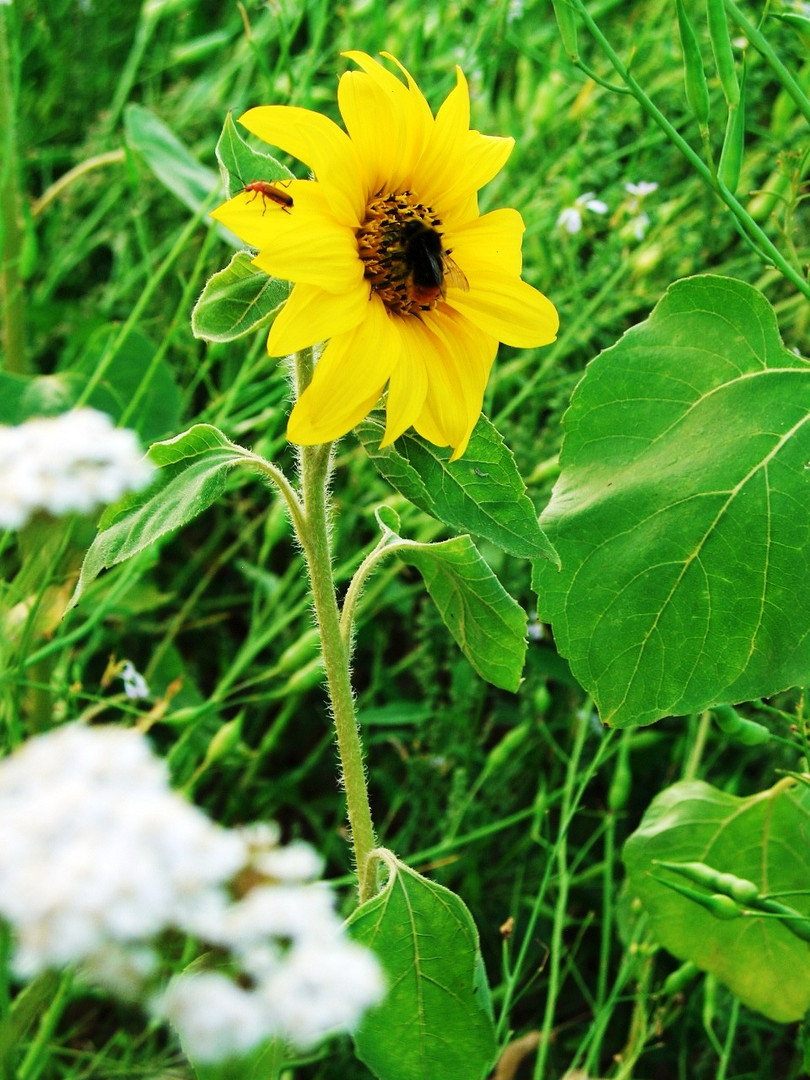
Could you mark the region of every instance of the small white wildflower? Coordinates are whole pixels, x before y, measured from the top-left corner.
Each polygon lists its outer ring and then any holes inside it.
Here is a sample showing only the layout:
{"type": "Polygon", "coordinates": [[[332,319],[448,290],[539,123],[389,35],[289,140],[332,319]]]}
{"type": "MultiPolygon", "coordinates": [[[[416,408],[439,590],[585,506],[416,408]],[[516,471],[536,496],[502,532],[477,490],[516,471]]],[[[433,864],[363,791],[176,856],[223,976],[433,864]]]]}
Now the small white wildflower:
{"type": "Polygon", "coordinates": [[[640,199],[643,198],[657,190],[659,185],[655,182],[640,181],[638,184],[629,182],[625,184],[625,190],[630,194],[640,199]]]}
{"type": "Polygon", "coordinates": [[[633,236],[637,241],[641,241],[643,238],[650,223],[650,219],[646,212],[642,211],[627,222],[626,228],[633,236]]]}
{"type": "Polygon", "coordinates": [[[238,986],[229,977],[216,972],[201,972],[176,976],[162,995],[153,1002],[153,1013],[169,1021],[177,1032],[184,1051],[192,1062],[216,1062],[244,1054],[273,1035],[272,1021],[264,1004],[256,994],[238,986]]]}
{"type": "Polygon", "coordinates": [[[0,913],[13,925],[16,941],[14,967],[23,976],[93,957],[109,943],[137,944],[171,926],[183,927],[193,915],[225,904],[222,886],[245,864],[247,852],[240,836],[214,825],[204,813],[170,790],[165,764],[152,755],[147,742],[138,732],[112,727],[89,728],[74,723],[28,741],[19,751],[0,763],[0,913]]]}
{"type": "Polygon", "coordinates": [[[563,209],[556,220],[557,227],[563,228],[571,234],[575,234],[581,230],[584,210],[601,215],[606,213],[609,208],[605,202],[594,197],[595,192],[588,192],[577,197],[573,204],[563,209]]]}
{"type": "Polygon", "coordinates": [[[119,673],[119,677],[123,680],[125,693],[128,698],[132,700],[137,700],[148,699],[150,696],[150,691],[147,683],[145,679],[137,670],[134,666],[131,661],[126,661],[119,673]]]}
{"type": "Polygon", "coordinates": [[[119,498],[128,491],[142,489],[152,477],[155,468],[141,453],[135,432],[116,428],[106,414],[83,407],[51,418],[35,418],[17,426],[0,426],[0,528],[20,528],[37,512],[60,516],[71,512],[88,513],[119,498]]]}

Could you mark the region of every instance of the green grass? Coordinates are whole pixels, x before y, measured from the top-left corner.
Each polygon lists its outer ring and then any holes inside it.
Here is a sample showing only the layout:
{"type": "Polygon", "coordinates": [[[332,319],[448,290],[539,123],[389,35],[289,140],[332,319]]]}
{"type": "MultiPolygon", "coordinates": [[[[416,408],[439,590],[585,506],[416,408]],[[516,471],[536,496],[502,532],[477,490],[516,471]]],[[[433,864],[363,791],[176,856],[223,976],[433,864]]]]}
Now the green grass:
{"type": "MultiPolygon", "coordinates": [[[[266,357],[263,336],[210,348],[193,339],[188,321],[195,297],[232,251],[125,147],[121,117],[129,102],[151,109],[210,169],[224,114],[262,103],[296,104],[337,116],[334,93],[343,50],[391,51],[412,71],[435,109],[453,84],[456,62],[471,80],[474,127],[517,139],[509,165],[482,194],[482,207],[516,206],[525,218],[524,277],[552,298],[562,317],[558,341],[542,351],[503,349],[487,393],[486,409],[511,444],[538,512],[550,495],[566,403],[587,361],[646,315],[673,279],[709,271],[737,276],[762,288],[777,310],[788,347],[807,341],[807,304],[739,238],[729,214],[634,100],[589,82],[565,57],[547,0],[527,0],[518,18],[508,3],[252,1],[243,8],[206,2],[147,4],[13,0],[14,60],[19,63],[18,139],[26,203],[34,208],[25,247],[26,339],[31,369],[47,375],[94,365],[103,339],[158,359],[176,385],[179,426],[153,433],[163,438],[200,420],[217,424],[233,439],[285,464],[286,373],[266,357]],[[573,236],[554,226],[561,209],[589,190],[611,207],[573,236]],[[644,180],[660,185],[644,202],[651,222],[642,241],[626,235],[626,183],[644,180]],[[122,156],[85,172],[41,208],[36,203],[68,169],[123,148],[122,156]]],[[[797,767],[797,756],[782,749],[736,747],[696,718],[672,718],[632,733],[605,733],[548,637],[531,643],[523,686],[515,696],[484,685],[453,646],[414,572],[386,565],[370,583],[360,607],[355,679],[375,815],[383,843],[465,899],[479,928],[502,1039],[545,1028],[543,1079],[584,1067],[590,1077],[763,1080],[803,1075],[796,1030],[763,1020],[699,977],[677,996],[664,996],[661,985],[678,964],[644,937],[629,941],[619,850],[656,791],[689,774],[743,795],[773,782],[776,769],[797,767]],[[508,939],[498,930],[510,915],[516,922],[508,939]]],[[[324,853],[329,877],[347,879],[349,860],[333,742],[317,668],[303,569],[280,508],[259,481],[233,481],[224,500],[154,552],[104,576],[65,622],[32,629],[0,685],[9,740],[20,716],[27,732],[45,690],[53,718],[129,722],[145,718],[104,675],[110,656],[132,659],[162,701],[148,728],[177,779],[215,817],[226,825],[271,818],[324,853]],[[225,757],[200,770],[210,740],[223,723],[240,717],[242,740],[225,757]]],[[[165,1031],[148,1029],[141,1014],[76,989],[55,1033],[43,1078],[190,1076],[165,1031]]],[[[748,135],[740,198],[748,205],[771,179],[794,198],[761,211],[760,222],[777,241],[786,221],[800,261],[807,262],[807,204],[797,199],[806,131],[763,62],[751,58],[748,135]]],[[[604,0],[587,6],[644,88],[696,149],[700,142],[686,105],[674,6],[666,0],[626,3],[604,0]]],[[[390,500],[417,539],[438,536],[435,524],[390,493],[352,437],[341,444],[334,538],[341,587],[375,540],[374,506],[390,500]]],[[[368,1074],[340,1041],[289,1071],[290,1080],[359,1080],[368,1074]]],[[[529,566],[485,548],[505,586],[531,612],[529,566]]],[[[767,33],[786,64],[807,75],[796,31],[774,20],[767,33]]],[[[710,78],[715,153],[719,153],[724,120],[720,85],[710,78]]],[[[617,78],[582,30],[582,52],[599,77],[617,78]]],[[[10,580],[21,554],[8,544],[0,550],[0,568],[10,580]]],[[[74,562],[93,536],[73,535],[74,562]]],[[[787,696],[776,704],[790,717],[799,699],[787,696]]],[[[534,1076],[535,1051],[515,1075],[534,1076]]]]}

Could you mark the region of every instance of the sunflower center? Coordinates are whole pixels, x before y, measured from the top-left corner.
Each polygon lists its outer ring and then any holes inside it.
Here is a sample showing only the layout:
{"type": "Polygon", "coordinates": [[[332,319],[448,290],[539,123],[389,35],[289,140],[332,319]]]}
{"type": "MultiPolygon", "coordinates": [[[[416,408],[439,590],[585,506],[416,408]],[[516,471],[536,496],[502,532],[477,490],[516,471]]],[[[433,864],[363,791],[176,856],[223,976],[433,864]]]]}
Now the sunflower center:
{"type": "Polygon", "coordinates": [[[364,275],[391,313],[416,315],[435,307],[444,292],[445,258],[450,254],[444,247],[441,229],[442,222],[431,208],[419,202],[411,191],[375,196],[368,204],[364,221],[356,233],[359,255],[365,266],[364,275]]]}

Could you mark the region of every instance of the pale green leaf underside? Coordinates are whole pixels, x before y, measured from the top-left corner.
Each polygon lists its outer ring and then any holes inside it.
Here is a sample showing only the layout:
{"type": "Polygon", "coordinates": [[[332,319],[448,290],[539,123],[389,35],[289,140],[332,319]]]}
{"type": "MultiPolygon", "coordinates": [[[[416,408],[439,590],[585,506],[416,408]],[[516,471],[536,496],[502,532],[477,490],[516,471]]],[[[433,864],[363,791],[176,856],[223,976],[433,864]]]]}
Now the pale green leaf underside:
{"type": "Polygon", "coordinates": [[[679,959],[690,960],[731,988],[744,1003],[776,1021],[787,1022],[801,1019],[810,1006],[810,946],[790,932],[780,920],[752,915],[726,921],[717,918],[694,901],[678,894],[653,875],[668,876],[652,861],[701,862],[715,870],[753,881],[762,895],[789,892],[788,904],[803,914],[810,913],[810,849],[806,840],[810,831],[810,789],[784,780],[768,791],[743,799],[720,791],[703,782],[682,782],[667,789],[653,801],[639,828],[626,843],[624,853],[630,899],[638,897],[650,918],[653,936],[679,959]]]}
{"type": "Polygon", "coordinates": [[[112,519],[112,523],[99,532],[86,554],[70,606],[77,603],[84,591],[100,572],[131,557],[196,517],[216,501],[224,490],[228,470],[238,463],[255,465],[261,460],[232,442],[212,425],[199,424],[173,439],[152,445],[148,455],[155,464],[163,468],[175,465],[176,471],[155,490],[146,491],[137,504],[126,507],[112,519]]]}
{"type": "Polygon", "coordinates": [[[430,1076],[448,1080],[483,1080],[495,1054],[494,1029],[486,980],[483,974],[477,931],[468,910],[457,895],[417,874],[385,850],[376,853],[390,875],[381,893],[358,908],[349,921],[350,936],[372,949],[380,960],[388,980],[388,993],[382,1004],[367,1012],[354,1038],[358,1055],[380,1080],[424,1080],[430,1076]]]}
{"type": "Polygon", "coordinates": [[[807,465],[810,457],[810,364],[782,346],[773,310],[758,290],[736,280],[705,275],[674,284],[647,320],[594,360],[577,388],[566,416],[561,476],[540,522],[561,556],[562,573],[538,561],[534,577],[542,618],[553,623],[556,641],[578,680],[593,694],[605,722],[621,725],[648,723],[660,717],[770,694],[810,679],[810,506],[807,465]]]}
{"type": "Polygon", "coordinates": [[[487,539],[503,550],[517,557],[557,559],[554,550],[538,525],[537,516],[516,466],[513,455],[494,426],[483,415],[479,420],[463,458],[449,463],[449,450],[435,447],[412,431],[407,432],[390,447],[380,448],[385,423],[374,413],[355,430],[365,449],[383,477],[416,506],[449,526],[487,539]]]}
{"type": "Polygon", "coordinates": [[[195,337],[211,341],[224,342],[235,340],[270,322],[288,297],[290,289],[289,284],[272,277],[254,266],[250,252],[240,251],[235,254],[228,266],[213,275],[207,282],[192,312],[192,330],[195,337]]]}

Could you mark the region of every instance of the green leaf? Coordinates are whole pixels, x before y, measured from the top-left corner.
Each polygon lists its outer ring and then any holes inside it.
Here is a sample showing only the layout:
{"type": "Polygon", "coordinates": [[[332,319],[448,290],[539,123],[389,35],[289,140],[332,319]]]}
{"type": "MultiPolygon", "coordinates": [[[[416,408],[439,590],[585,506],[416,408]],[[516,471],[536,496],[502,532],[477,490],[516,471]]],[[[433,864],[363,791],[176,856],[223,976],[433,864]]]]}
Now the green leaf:
{"type": "Polygon", "coordinates": [[[68,607],[74,606],[88,586],[102,570],[113,566],[136,554],[196,517],[218,499],[225,487],[228,470],[238,463],[258,467],[262,459],[231,442],[216,427],[201,424],[172,439],[152,445],[147,456],[159,467],[176,466],[158,490],[149,489],[137,504],[112,509],[102,522],[106,527],[96,536],[85,557],[78,582],[68,607]]]}
{"type": "Polygon", "coordinates": [[[398,517],[391,508],[381,507],[377,512],[377,518],[387,543],[403,561],[419,570],[444,622],[462,651],[478,674],[493,685],[515,692],[520,684],[527,645],[526,638],[527,615],[517,602],[508,594],[467,535],[436,543],[423,543],[402,539],[395,531],[399,526],[398,517]]]}
{"type": "Polygon", "coordinates": [[[462,459],[449,463],[449,450],[437,448],[413,432],[407,432],[390,447],[380,448],[385,422],[375,413],[356,428],[357,435],[381,475],[416,506],[448,525],[487,539],[503,550],[517,557],[551,559],[558,565],[556,553],[538,525],[536,512],[529,498],[511,452],[494,426],[482,415],[462,459]]]}
{"type": "Polygon", "coordinates": [[[351,937],[375,951],[388,980],[388,993],[382,1004],[368,1011],[354,1037],[358,1056],[380,1080],[423,1080],[431,1076],[447,1080],[483,1080],[496,1053],[491,1005],[476,928],[466,907],[457,895],[417,874],[383,848],[374,854],[388,869],[388,882],[377,896],[360,906],[347,922],[351,937]]]}
{"type": "Polygon", "coordinates": [[[229,198],[239,192],[248,184],[257,180],[274,181],[294,178],[292,172],[270,155],[255,150],[247,144],[238,131],[229,112],[226,118],[216,149],[216,156],[219,161],[229,198]]]}
{"type": "MultiPolygon", "coordinates": [[[[662,860],[668,863],[702,863],[718,871],[755,883],[761,894],[790,893],[787,902],[804,915],[810,914],[810,849],[806,843],[810,818],[810,789],[788,780],[779,781],[772,789],[747,798],[734,797],[702,782],[682,782],[667,789],[654,800],[637,830],[626,843],[624,853],[629,898],[638,899],[649,917],[651,929],[660,944],[681,960],[690,960],[725,983],[747,1005],[780,1023],[801,1019],[810,1006],[810,956],[807,945],[789,929],[790,921],[755,911],[727,921],[716,917],[702,904],[677,890],[687,879],[658,863],[662,860]]],[[[750,912],[754,905],[740,904],[741,910],[750,912]]]]}
{"type": "Polygon", "coordinates": [[[192,330],[195,337],[211,341],[225,342],[234,340],[270,323],[286,300],[290,290],[289,284],[269,276],[254,266],[249,252],[237,252],[227,267],[213,275],[208,281],[192,312],[192,330]]]}
{"type": "Polygon", "coordinates": [[[219,179],[214,171],[202,165],[164,122],[146,108],[135,104],[129,104],[124,111],[124,127],[127,143],[131,149],[141,156],[160,182],[191,210],[196,213],[219,187],[219,179]]]}
{"type": "Polygon", "coordinates": [[[651,722],[661,717],[769,695],[810,679],[810,593],[804,586],[810,576],[810,422],[810,364],[782,346],[773,310],[757,289],[732,279],[704,275],[674,284],[648,319],[590,364],[566,413],[560,477],[541,522],[562,559],[562,573],[538,561],[533,575],[543,620],[552,622],[559,651],[569,659],[574,676],[594,697],[604,722],[621,726],[651,722]]]}

